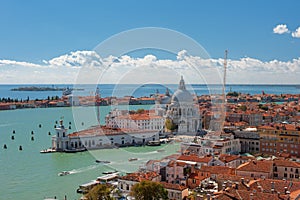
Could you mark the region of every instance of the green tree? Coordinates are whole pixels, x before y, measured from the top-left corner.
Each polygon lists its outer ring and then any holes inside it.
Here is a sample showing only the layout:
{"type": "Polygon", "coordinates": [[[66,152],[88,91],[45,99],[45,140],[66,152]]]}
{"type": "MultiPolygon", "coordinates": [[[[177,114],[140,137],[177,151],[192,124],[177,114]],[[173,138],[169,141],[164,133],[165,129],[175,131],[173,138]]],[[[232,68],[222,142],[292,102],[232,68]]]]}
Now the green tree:
{"type": "Polygon", "coordinates": [[[135,112],[138,114],[140,114],[144,113],[145,110],[143,109],[139,109],[135,112]]]}
{"type": "Polygon", "coordinates": [[[235,91],[233,92],[229,92],[228,91],[227,96],[231,96],[238,97],[239,95],[239,93],[235,91]]]}
{"type": "Polygon", "coordinates": [[[131,189],[131,191],[130,195],[134,197],[139,200],[158,200],[162,199],[164,200],[168,199],[167,191],[164,188],[161,183],[149,181],[148,180],[144,180],[139,183],[135,184],[131,189]]]}
{"type": "Polygon", "coordinates": [[[173,122],[171,119],[167,118],[165,122],[165,127],[169,130],[173,131],[173,130],[177,129],[177,127],[173,122]]]}
{"type": "Polygon", "coordinates": [[[105,184],[99,184],[91,189],[85,196],[88,200],[112,200],[114,199],[111,195],[113,188],[105,184]]]}
{"type": "Polygon", "coordinates": [[[247,106],[245,105],[241,105],[240,108],[242,111],[246,111],[247,110],[247,106]]]}

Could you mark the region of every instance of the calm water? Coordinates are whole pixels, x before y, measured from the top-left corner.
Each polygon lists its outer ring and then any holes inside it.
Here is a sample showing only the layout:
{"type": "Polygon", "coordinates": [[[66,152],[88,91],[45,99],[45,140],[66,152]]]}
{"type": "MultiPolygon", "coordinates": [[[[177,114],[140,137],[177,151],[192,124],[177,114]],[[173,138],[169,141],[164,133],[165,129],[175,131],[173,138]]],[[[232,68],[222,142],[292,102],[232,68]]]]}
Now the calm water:
{"type": "MultiPolygon", "coordinates": [[[[122,85],[108,84],[98,85],[102,97],[114,96],[121,97],[128,95],[131,95],[136,97],[147,96],[156,93],[157,89],[161,93],[165,93],[166,87],[169,88],[171,93],[176,90],[178,86],[177,84],[161,85],[157,84],[143,85],[126,84],[122,85]]],[[[300,85],[228,85],[226,89],[228,91],[226,92],[233,91],[244,93],[255,94],[261,94],[263,90],[266,93],[277,94],[288,93],[292,94],[296,94],[300,93],[300,85]]],[[[22,99],[27,99],[28,96],[31,99],[45,99],[49,96],[61,96],[63,92],[59,91],[44,91],[40,92],[30,91],[11,91],[11,89],[20,87],[29,86],[33,86],[31,85],[0,85],[0,98],[6,97],[22,99]]],[[[81,90],[74,91],[74,94],[79,95],[94,95],[97,87],[96,85],[75,85],[77,86],[69,85],[33,85],[35,86],[42,86],[64,88],[69,87],[83,89],[81,90]]],[[[219,86],[211,86],[194,84],[187,88],[194,94],[200,95],[212,93],[217,92],[221,92],[222,88],[219,86]]]]}
{"type": "MultiPolygon", "coordinates": [[[[1,168],[0,173],[0,199],[12,200],[21,199],[34,199],[38,200],[47,197],[52,197],[56,196],[62,200],[65,194],[70,199],[78,199],[80,196],[76,194],[76,190],[80,184],[88,182],[103,174],[102,172],[114,169],[125,172],[131,172],[135,170],[149,159],[157,159],[163,156],[174,152],[178,149],[178,145],[170,145],[158,147],[133,147],[114,149],[98,150],[73,154],[56,153],[50,154],[40,154],[39,150],[50,147],[51,143],[51,138],[48,134],[49,130],[53,135],[55,121],[63,117],[66,126],[71,122],[72,131],[85,128],[90,126],[96,124],[95,111],[95,107],[79,107],[74,109],[67,108],[29,109],[6,111],[0,111],[0,164],[1,168]],[[95,158],[99,159],[113,161],[109,166],[107,166],[95,163],[95,158]],[[70,175],[61,177],[56,174],[62,171],[72,171],[70,175]],[[138,157],[139,161],[129,162],[127,158],[138,157]],[[156,150],[160,148],[166,148],[165,153],[158,153],[156,150]],[[31,131],[34,131],[34,141],[30,141],[32,136],[31,131]],[[23,150],[19,152],[19,145],[22,145],[23,150]],[[11,140],[11,135],[15,135],[15,140],[11,140]],[[9,148],[3,149],[4,143],[9,148]],[[74,119],[80,123],[76,126],[74,119]],[[13,130],[15,130],[16,134],[12,134],[13,130]],[[41,123],[41,128],[38,127],[41,123]]],[[[110,107],[101,107],[101,116],[109,112],[110,107]]],[[[128,109],[149,108],[149,106],[132,106],[128,109]]]]}
{"type": "MultiPolygon", "coordinates": [[[[130,172],[134,171],[149,159],[157,159],[175,152],[178,150],[178,144],[158,147],[135,147],[101,150],[72,154],[57,153],[51,154],[40,154],[39,151],[51,146],[51,137],[48,133],[54,134],[54,127],[55,121],[63,118],[66,126],[71,126],[70,132],[83,129],[91,126],[97,124],[96,112],[94,107],[76,107],[72,108],[22,109],[24,110],[0,111],[0,183],[0,199],[12,200],[21,199],[28,199],[39,200],[45,197],[52,197],[56,196],[62,200],[65,194],[70,199],[78,199],[80,196],[76,194],[76,190],[80,184],[88,182],[103,174],[102,172],[114,169],[124,172],[130,172]],[[108,166],[94,163],[96,158],[103,160],[109,160],[113,162],[108,166]],[[71,171],[71,175],[60,177],[56,174],[62,171],[71,171]],[[140,160],[133,162],[129,162],[128,158],[136,157],[140,160]],[[160,148],[165,148],[165,153],[158,153],[156,150],[160,148]],[[8,149],[3,149],[3,144],[7,145],[8,149]],[[23,150],[19,151],[19,145],[22,145],[23,150]],[[10,139],[14,134],[15,140],[10,139]],[[34,135],[34,141],[30,140],[34,135]],[[35,132],[32,136],[31,131],[35,132]]],[[[133,85],[101,85],[100,87],[102,96],[119,96],[132,95],[137,97],[144,96],[148,96],[157,90],[161,93],[165,93],[165,86],[159,85],[147,85],[143,86],[133,85]]],[[[277,94],[285,93],[300,94],[299,87],[294,85],[277,86],[265,85],[233,85],[227,87],[228,92],[230,90],[244,93],[257,94],[263,92],[277,94]]],[[[19,87],[21,85],[0,85],[0,98],[5,97],[24,99],[28,96],[32,99],[41,98],[45,99],[48,96],[61,96],[61,92],[21,92],[9,91],[13,88],[19,87]]],[[[82,91],[75,91],[80,95],[91,95],[95,92],[95,87],[91,85],[82,85],[75,87],[85,89],[82,91]]],[[[189,88],[199,95],[204,94],[209,94],[208,88],[204,85],[193,85],[189,88]]],[[[104,123],[104,116],[110,111],[111,107],[101,107],[101,123],[104,123]]],[[[131,110],[141,108],[149,109],[152,106],[134,106],[126,107],[124,106],[120,109],[127,109],[131,110]]],[[[172,91],[176,90],[177,85],[168,85],[167,87],[172,91]]],[[[65,87],[68,85],[57,85],[53,87],[65,87]]]]}

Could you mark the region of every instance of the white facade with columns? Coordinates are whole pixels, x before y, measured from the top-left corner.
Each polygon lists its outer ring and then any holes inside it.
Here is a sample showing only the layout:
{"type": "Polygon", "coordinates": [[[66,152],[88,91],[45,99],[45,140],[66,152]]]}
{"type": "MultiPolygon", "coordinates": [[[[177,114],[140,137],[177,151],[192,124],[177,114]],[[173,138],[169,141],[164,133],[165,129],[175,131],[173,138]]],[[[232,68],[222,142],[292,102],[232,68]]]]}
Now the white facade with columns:
{"type": "Polygon", "coordinates": [[[182,76],[177,91],[173,94],[170,105],[168,105],[166,116],[166,118],[168,118],[173,121],[172,122],[178,126],[178,133],[184,134],[185,133],[195,133],[199,130],[201,129],[201,119],[200,114],[193,97],[190,92],[186,89],[185,83],[183,79],[183,77],[182,76]]]}

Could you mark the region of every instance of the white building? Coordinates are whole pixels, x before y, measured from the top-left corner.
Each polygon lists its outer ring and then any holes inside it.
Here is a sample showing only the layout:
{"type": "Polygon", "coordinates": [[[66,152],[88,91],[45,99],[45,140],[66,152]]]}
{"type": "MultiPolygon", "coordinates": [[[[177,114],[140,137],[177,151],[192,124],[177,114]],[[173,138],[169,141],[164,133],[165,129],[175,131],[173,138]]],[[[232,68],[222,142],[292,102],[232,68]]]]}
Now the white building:
{"type": "Polygon", "coordinates": [[[72,133],[67,135],[67,129],[63,126],[63,122],[61,120],[58,128],[56,128],[56,135],[52,137],[52,148],[58,151],[78,150],[87,149],[93,149],[110,148],[123,146],[140,145],[146,144],[150,141],[155,141],[159,140],[159,134],[157,131],[133,130],[128,130],[128,132],[123,131],[119,129],[113,129],[103,126],[98,126],[77,132],[72,133]]]}
{"type": "Polygon", "coordinates": [[[197,142],[189,143],[181,143],[181,153],[184,154],[187,152],[201,156],[212,154],[236,154],[240,153],[241,149],[241,145],[239,139],[233,138],[235,137],[231,134],[223,134],[215,132],[210,132],[202,138],[200,138],[197,142]]]}
{"type": "Polygon", "coordinates": [[[165,121],[163,116],[156,115],[154,110],[147,110],[139,112],[135,112],[131,113],[129,111],[125,110],[118,110],[116,109],[112,111],[105,117],[106,125],[107,127],[111,128],[130,129],[150,131],[160,131],[164,130],[164,125],[165,121]]]}
{"type": "Polygon", "coordinates": [[[177,91],[173,94],[170,105],[168,105],[167,111],[166,118],[172,120],[173,124],[177,125],[178,129],[178,133],[184,133],[186,134],[191,133],[195,133],[199,130],[201,129],[201,119],[198,108],[195,104],[194,99],[190,92],[186,89],[185,83],[183,79],[183,77],[182,76],[177,91]]]}

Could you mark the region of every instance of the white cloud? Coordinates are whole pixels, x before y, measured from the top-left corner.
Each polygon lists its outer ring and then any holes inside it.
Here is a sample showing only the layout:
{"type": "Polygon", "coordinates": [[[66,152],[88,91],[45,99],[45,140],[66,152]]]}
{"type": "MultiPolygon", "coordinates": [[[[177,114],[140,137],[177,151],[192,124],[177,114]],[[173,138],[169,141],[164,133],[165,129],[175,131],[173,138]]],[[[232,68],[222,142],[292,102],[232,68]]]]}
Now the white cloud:
{"type": "Polygon", "coordinates": [[[52,59],[48,61],[44,61],[44,63],[49,64],[53,66],[65,66],[70,67],[87,66],[98,67],[102,65],[102,61],[100,57],[96,52],[92,51],[75,51],[77,52],[72,52],[69,54],[63,55],[52,59]]]}
{"type": "Polygon", "coordinates": [[[295,30],[297,31],[292,32],[292,37],[299,38],[300,38],[300,27],[299,27],[295,30]]]}
{"type": "MultiPolygon", "coordinates": [[[[158,83],[162,84],[169,83],[177,83],[180,75],[183,75],[188,83],[222,83],[223,59],[205,59],[195,56],[190,56],[185,50],[178,52],[176,60],[160,59],[152,55],[148,55],[143,58],[134,58],[126,55],[119,57],[110,56],[103,58],[94,51],[78,51],[57,57],[50,60],[45,60],[42,64],[38,64],[26,62],[21,62],[10,60],[0,60],[0,84],[41,83],[68,83],[70,84],[77,83],[158,83]]],[[[295,84],[299,84],[300,66],[300,58],[285,62],[283,61],[273,60],[265,62],[254,58],[245,57],[238,60],[228,60],[227,83],[253,84],[264,83],[272,84],[276,83],[295,84]]]]}
{"type": "Polygon", "coordinates": [[[282,34],[291,32],[288,30],[288,29],[286,24],[281,24],[277,25],[274,29],[273,27],[273,33],[278,34],[282,34]]]}

